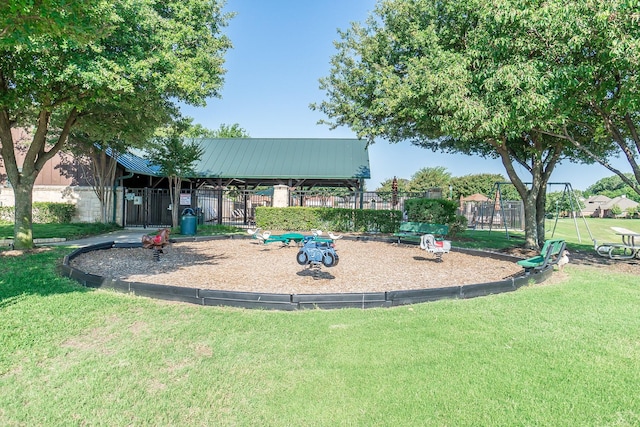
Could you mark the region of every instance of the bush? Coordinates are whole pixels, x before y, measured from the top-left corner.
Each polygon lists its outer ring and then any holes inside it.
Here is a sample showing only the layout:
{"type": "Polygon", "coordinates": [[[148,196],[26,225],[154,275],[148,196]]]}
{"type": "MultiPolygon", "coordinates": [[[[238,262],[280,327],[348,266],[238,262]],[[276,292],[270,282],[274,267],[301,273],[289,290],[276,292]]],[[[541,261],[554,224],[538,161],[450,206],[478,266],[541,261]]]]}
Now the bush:
{"type": "Polygon", "coordinates": [[[0,222],[14,223],[14,210],[13,206],[0,206],[0,222]]]}
{"type": "Polygon", "coordinates": [[[468,226],[468,222],[467,218],[463,215],[456,215],[453,222],[449,224],[449,228],[448,237],[454,237],[458,234],[466,230],[468,226]]]}
{"type": "Polygon", "coordinates": [[[396,210],[371,210],[336,208],[283,207],[285,208],[256,207],[256,225],[263,229],[288,230],[304,230],[319,229],[340,232],[358,232],[375,231],[385,233],[392,233],[398,230],[402,216],[401,212],[396,210]]]}
{"type": "Polygon", "coordinates": [[[457,202],[444,199],[433,199],[419,198],[406,200],[404,205],[407,213],[408,221],[415,222],[452,225],[456,220],[456,213],[458,206],[457,202]]]}
{"type": "MultiPolygon", "coordinates": [[[[69,224],[76,213],[76,207],[74,204],[45,202],[34,202],[32,208],[32,219],[33,223],[39,223],[43,224],[48,223],[69,224]]],[[[0,207],[0,221],[11,222],[15,222],[15,208],[12,206],[0,207]]]]}

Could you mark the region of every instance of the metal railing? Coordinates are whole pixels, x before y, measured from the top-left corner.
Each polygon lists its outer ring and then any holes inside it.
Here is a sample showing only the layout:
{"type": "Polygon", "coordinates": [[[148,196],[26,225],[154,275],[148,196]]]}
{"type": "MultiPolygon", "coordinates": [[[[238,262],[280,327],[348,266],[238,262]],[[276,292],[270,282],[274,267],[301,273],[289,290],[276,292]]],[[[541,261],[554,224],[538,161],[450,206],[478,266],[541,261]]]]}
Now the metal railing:
{"type": "MultiPolygon", "coordinates": [[[[255,224],[255,211],[258,206],[273,206],[273,196],[269,190],[205,189],[182,189],[179,208],[180,212],[187,208],[192,208],[198,217],[198,224],[217,224],[249,227],[255,224]]],[[[406,200],[416,198],[442,198],[442,192],[438,190],[423,192],[363,192],[306,190],[306,191],[289,191],[289,206],[385,210],[397,210],[404,212],[404,204],[406,200]]],[[[162,227],[171,225],[171,203],[168,189],[159,189],[143,188],[141,189],[126,189],[124,208],[125,226],[162,227]]]]}

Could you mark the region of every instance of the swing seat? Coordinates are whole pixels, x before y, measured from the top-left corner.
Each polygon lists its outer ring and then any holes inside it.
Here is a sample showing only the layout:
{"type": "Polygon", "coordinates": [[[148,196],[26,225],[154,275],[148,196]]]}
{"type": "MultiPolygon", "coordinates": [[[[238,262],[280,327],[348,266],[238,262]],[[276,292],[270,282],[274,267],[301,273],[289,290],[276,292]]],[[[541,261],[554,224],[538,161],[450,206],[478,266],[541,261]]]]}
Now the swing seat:
{"type": "Polygon", "coordinates": [[[551,265],[557,264],[561,257],[565,249],[566,244],[563,239],[552,239],[545,241],[542,250],[541,248],[540,254],[534,257],[523,260],[517,261],[517,264],[521,266],[525,269],[525,274],[528,275],[534,271],[540,271],[545,269],[551,265]]]}

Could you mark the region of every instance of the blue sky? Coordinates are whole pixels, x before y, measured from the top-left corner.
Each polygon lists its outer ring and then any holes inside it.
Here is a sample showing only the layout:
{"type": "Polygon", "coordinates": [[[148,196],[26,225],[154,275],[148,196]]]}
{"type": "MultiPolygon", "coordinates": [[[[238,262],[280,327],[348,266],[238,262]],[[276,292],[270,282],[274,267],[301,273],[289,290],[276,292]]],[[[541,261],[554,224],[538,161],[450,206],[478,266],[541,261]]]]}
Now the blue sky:
{"type": "MultiPolygon", "coordinates": [[[[328,126],[316,123],[325,117],[319,112],[310,110],[309,104],[323,100],[324,92],[320,91],[318,80],[329,74],[331,56],[336,52],[332,42],[338,39],[337,29],[348,29],[350,22],[363,22],[374,7],[376,0],[228,0],[224,10],[237,12],[225,31],[235,47],[225,55],[227,72],[221,98],[209,99],[206,107],[198,108],[183,105],[182,112],[207,128],[216,129],[222,124],[238,124],[255,138],[354,138],[355,134],[348,128],[330,130],[328,126]]],[[[412,146],[408,143],[391,144],[381,139],[369,147],[369,154],[372,178],[366,182],[367,189],[374,190],[380,182],[395,176],[409,179],[416,172],[425,167],[443,166],[454,176],[482,173],[497,173],[507,176],[500,161],[469,156],[438,153],[412,146]]],[[[578,165],[568,163],[558,166],[551,177],[551,182],[572,182],[573,188],[583,190],[597,181],[613,174],[600,165],[578,165]]],[[[623,161],[613,161],[614,165],[626,172],[631,170],[623,161]]],[[[561,191],[563,187],[553,188],[549,191],[561,191]]]]}

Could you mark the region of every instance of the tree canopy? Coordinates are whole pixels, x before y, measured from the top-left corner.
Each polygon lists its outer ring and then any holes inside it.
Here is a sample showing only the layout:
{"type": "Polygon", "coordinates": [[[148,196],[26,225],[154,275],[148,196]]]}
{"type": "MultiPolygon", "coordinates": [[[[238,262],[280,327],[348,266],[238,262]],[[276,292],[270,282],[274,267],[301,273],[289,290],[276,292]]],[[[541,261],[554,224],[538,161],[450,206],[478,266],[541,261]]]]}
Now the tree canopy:
{"type": "Polygon", "coordinates": [[[0,30],[2,34],[0,45],[0,153],[15,193],[16,220],[14,234],[17,249],[32,247],[31,216],[31,193],[35,179],[43,164],[63,148],[72,129],[83,127],[93,133],[92,138],[108,134],[114,138],[127,136],[142,139],[151,133],[154,127],[176,114],[178,102],[203,106],[207,98],[218,96],[223,82],[223,54],[232,46],[222,31],[229,17],[221,12],[222,3],[209,0],[108,0],[93,0],[78,2],[36,0],[20,1],[0,5],[0,30]],[[32,131],[33,137],[21,166],[17,165],[14,142],[10,130],[14,127],[25,127],[32,131]]]}
{"type": "MultiPolygon", "coordinates": [[[[620,196],[625,196],[634,201],[640,202],[640,196],[625,182],[617,175],[603,178],[599,180],[585,190],[585,195],[603,195],[612,198],[620,196]]],[[[631,180],[634,179],[632,174],[626,174],[627,178],[631,180]]]]}
{"type": "MultiPolygon", "coordinates": [[[[389,0],[378,2],[374,12],[364,24],[355,23],[340,35],[329,76],[320,80],[321,89],[326,90],[327,100],[311,106],[327,114],[331,127],[346,125],[371,142],[380,137],[395,142],[406,140],[425,148],[500,158],[508,176],[525,204],[525,245],[535,247],[544,241],[544,203],[547,183],[556,165],[563,159],[584,160],[590,158],[575,142],[583,143],[596,155],[606,157],[613,149],[611,144],[593,144],[595,114],[585,122],[580,114],[594,99],[605,103],[615,92],[616,86],[599,87],[599,80],[625,80],[628,72],[608,74],[604,54],[606,46],[599,46],[595,34],[589,43],[589,21],[600,20],[597,29],[607,32],[604,23],[610,15],[604,1],[584,0],[569,3],[559,0],[526,2],[503,0],[488,2],[477,0],[454,0],[446,2],[423,0],[389,0]],[[582,102],[572,96],[579,90],[594,95],[582,102]],[[589,61],[602,65],[592,77],[589,61]],[[590,57],[594,51],[603,53],[599,59],[590,57]],[[572,131],[573,139],[566,137],[565,129],[572,131]],[[605,15],[588,18],[593,12],[605,15]]],[[[620,20],[629,25],[637,14],[637,2],[618,0],[610,11],[627,15],[620,20]]],[[[624,33],[620,30],[606,33],[611,43],[624,33]]],[[[622,50],[631,54],[635,45],[625,41],[622,50]]],[[[635,106],[631,96],[626,98],[626,106],[635,106]]]]}
{"type": "MultiPolygon", "coordinates": [[[[455,199],[462,197],[467,197],[476,194],[481,194],[492,199],[496,198],[496,183],[500,182],[503,183],[508,181],[503,175],[497,174],[471,174],[459,177],[454,177],[451,179],[452,191],[455,199]]],[[[505,185],[501,187],[501,195],[503,200],[519,200],[520,196],[512,185],[505,185]]]]}
{"type": "MultiPolygon", "coordinates": [[[[379,186],[374,190],[381,193],[388,192],[393,192],[393,178],[389,178],[381,182],[379,186]]],[[[410,180],[405,178],[396,178],[397,186],[397,190],[400,192],[409,192],[409,186],[410,180]]]]}
{"type": "Polygon", "coordinates": [[[640,137],[638,131],[640,115],[640,3],[634,0],[589,1],[583,0],[571,2],[545,2],[536,13],[537,19],[530,24],[529,31],[539,48],[535,53],[535,59],[549,78],[546,93],[552,107],[549,125],[537,127],[543,132],[569,141],[588,159],[599,163],[614,173],[640,196],[640,137]],[[618,155],[627,161],[632,173],[626,173],[612,166],[608,160],[611,154],[618,155]]]}
{"type": "Polygon", "coordinates": [[[249,138],[250,136],[248,132],[237,123],[230,125],[222,123],[219,128],[214,130],[208,129],[199,124],[192,124],[183,134],[184,137],[195,138],[249,138]]]}
{"type": "Polygon", "coordinates": [[[409,183],[409,191],[415,192],[424,191],[435,188],[441,188],[446,194],[450,183],[451,177],[451,173],[447,171],[445,167],[441,166],[437,166],[435,167],[426,167],[419,170],[413,174],[409,183]]]}

